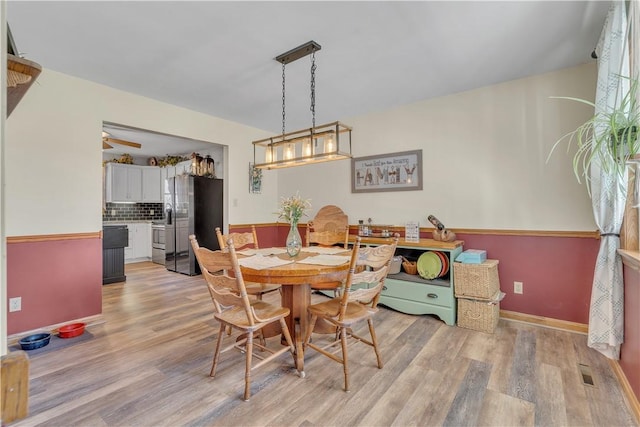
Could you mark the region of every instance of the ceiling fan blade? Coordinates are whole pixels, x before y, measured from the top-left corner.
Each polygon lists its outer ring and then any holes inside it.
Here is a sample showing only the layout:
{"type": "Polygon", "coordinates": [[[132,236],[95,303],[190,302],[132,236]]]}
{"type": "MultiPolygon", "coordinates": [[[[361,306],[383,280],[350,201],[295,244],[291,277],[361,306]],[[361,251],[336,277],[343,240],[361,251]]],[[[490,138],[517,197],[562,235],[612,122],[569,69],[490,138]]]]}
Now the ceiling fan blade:
{"type": "Polygon", "coordinates": [[[114,147],[110,145],[106,142],[106,141],[103,141],[103,149],[111,149],[114,147]]]}
{"type": "Polygon", "coordinates": [[[118,139],[110,138],[104,138],[104,142],[111,143],[113,143],[127,146],[135,148],[141,148],[141,144],[133,142],[118,139]]]}

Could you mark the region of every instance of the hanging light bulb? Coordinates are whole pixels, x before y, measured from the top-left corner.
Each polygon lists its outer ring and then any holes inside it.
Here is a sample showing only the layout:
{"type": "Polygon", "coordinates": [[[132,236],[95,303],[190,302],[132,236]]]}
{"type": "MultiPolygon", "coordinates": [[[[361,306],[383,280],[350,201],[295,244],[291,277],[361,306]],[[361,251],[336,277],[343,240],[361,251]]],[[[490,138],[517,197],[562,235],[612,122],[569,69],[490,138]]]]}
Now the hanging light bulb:
{"type": "Polygon", "coordinates": [[[287,143],[284,148],[283,159],[286,160],[292,160],[295,156],[295,144],[293,143],[287,143]]]}
{"type": "MultiPolygon", "coordinates": [[[[303,157],[309,157],[313,156],[314,153],[312,140],[313,139],[309,138],[303,141],[303,149],[302,151],[303,157]]],[[[310,159],[306,159],[307,161],[310,159]]]]}
{"type": "Polygon", "coordinates": [[[265,155],[265,163],[270,164],[268,163],[272,163],[274,159],[273,156],[273,149],[274,151],[273,145],[269,144],[266,148],[265,155]]]}
{"type": "Polygon", "coordinates": [[[324,138],[324,153],[331,153],[335,151],[336,150],[334,141],[333,136],[334,135],[329,135],[324,138]]]}

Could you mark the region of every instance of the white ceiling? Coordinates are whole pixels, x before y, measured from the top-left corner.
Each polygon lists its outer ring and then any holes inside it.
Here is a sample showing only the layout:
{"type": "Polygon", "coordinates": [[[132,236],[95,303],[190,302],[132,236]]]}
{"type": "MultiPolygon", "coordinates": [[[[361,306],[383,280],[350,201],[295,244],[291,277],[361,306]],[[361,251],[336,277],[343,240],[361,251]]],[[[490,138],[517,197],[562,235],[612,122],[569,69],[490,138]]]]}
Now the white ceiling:
{"type": "MultiPolygon", "coordinates": [[[[282,131],[282,67],[273,58],[312,39],[323,47],[316,55],[316,124],[321,124],[428,99],[589,62],[604,23],[609,1],[411,1],[246,2],[200,1],[8,1],[7,18],[19,52],[46,68],[204,113],[274,132],[282,131]]],[[[286,66],[286,130],[311,126],[309,83],[310,56],[286,66]]],[[[147,155],[174,154],[160,149],[147,155]]],[[[152,147],[149,134],[144,149],[152,147]]],[[[135,132],[126,135],[135,141],[135,132]]],[[[112,137],[126,139],[114,132],[112,137]]]]}
{"type": "Polygon", "coordinates": [[[169,155],[187,155],[194,152],[204,154],[213,148],[210,142],[199,141],[177,136],[164,134],[150,130],[146,130],[109,122],[103,122],[103,130],[109,134],[108,138],[112,138],[141,144],[141,148],[134,148],[124,145],[120,145],[113,142],[107,142],[114,148],[103,150],[103,158],[112,155],[130,154],[136,156],[144,158],[155,157],[163,157],[169,155]]]}

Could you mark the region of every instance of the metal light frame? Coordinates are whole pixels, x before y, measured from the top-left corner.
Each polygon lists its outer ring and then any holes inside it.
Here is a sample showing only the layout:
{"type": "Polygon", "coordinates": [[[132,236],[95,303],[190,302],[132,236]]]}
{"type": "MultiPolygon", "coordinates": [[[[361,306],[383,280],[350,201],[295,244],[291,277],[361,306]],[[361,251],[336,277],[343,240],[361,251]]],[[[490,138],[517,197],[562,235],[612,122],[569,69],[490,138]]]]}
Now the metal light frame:
{"type": "Polygon", "coordinates": [[[274,58],[283,65],[283,119],[282,134],[252,142],[254,149],[254,167],[262,169],[276,169],[351,158],[351,134],[352,128],[338,121],[319,126],[315,126],[315,52],[322,47],[313,40],[274,58]],[[311,97],[312,127],[292,132],[285,132],[285,65],[313,53],[311,72],[311,97]]]}

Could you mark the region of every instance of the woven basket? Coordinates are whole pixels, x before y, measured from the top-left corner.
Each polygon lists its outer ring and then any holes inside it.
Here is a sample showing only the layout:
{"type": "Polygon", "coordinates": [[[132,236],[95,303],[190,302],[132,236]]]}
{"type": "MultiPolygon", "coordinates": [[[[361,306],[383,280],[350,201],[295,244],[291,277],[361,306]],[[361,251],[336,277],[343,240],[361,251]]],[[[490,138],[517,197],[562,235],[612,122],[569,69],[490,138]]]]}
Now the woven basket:
{"type": "Polygon", "coordinates": [[[416,262],[412,262],[403,257],[402,267],[407,274],[417,275],[417,264],[416,262]]]}
{"type": "Polygon", "coordinates": [[[497,326],[499,319],[499,301],[473,300],[469,299],[459,298],[458,303],[457,325],[461,327],[487,333],[493,333],[497,326]]]}
{"type": "Polygon", "coordinates": [[[498,260],[487,260],[480,264],[467,264],[456,262],[453,267],[455,296],[465,298],[484,299],[489,300],[500,290],[500,286],[498,272],[498,260]]]}

